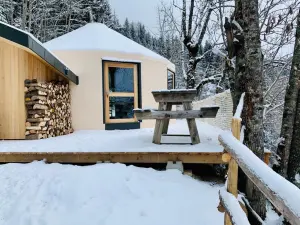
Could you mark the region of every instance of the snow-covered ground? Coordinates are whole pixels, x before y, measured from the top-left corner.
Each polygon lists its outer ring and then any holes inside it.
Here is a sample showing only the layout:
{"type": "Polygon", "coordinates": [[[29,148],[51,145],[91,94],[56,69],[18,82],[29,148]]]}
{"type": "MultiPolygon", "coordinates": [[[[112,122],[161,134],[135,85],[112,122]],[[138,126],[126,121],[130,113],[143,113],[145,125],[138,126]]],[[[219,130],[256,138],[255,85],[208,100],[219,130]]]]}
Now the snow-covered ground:
{"type": "MultiPolygon", "coordinates": [[[[157,145],[152,143],[153,132],[153,128],[146,129],[130,130],[123,131],[119,130],[112,131],[98,130],[77,131],[72,134],[43,140],[23,141],[0,141],[0,152],[219,152],[224,151],[218,141],[218,136],[222,130],[203,122],[197,121],[197,125],[201,143],[197,145],[157,145]]],[[[189,134],[186,120],[179,120],[170,125],[168,133],[179,134],[189,134]]],[[[174,143],[178,142],[191,143],[190,137],[162,137],[162,143],[170,142],[174,143]]]]}
{"type": "MultiPolygon", "coordinates": [[[[148,168],[140,168],[118,164],[100,164],[89,166],[81,166],[54,164],[46,164],[42,162],[34,162],[27,164],[6,164],[0,165],[0,225],[80,225],[84,224],[93,225],[171,225],[197,225],[201,224],[210,225],[223,224],[224,214],[219,212],[217,208],[219,201],[218,192],[225,184],[196,180],[175,170],[159,171],[148,168]]],[[[197,145],[156,145],[152,144],[153,129],[145,129],[125,131],[78,131],[73,134],[44,140],[30,141],[0,141],[0,152],[30,151],[47,152],[67,152],[71,151],[80,152],[133,152],[145,152],[150,151],[159,152],[178,151],[195,152],[199,151],[206,152],[224,151],[217,139],[222,130],[204,123],[197,121],[201,144],[197,145]]],[[[170,124],[170,133],[188,133],[186,121],[177,121],[176,124],[170,124]]],[[[266,221],[266,225],[280,225],[282,221],[273,211],[269,210],[266,221]]],[[[168,137],[164,142],[186,141],[190,142],[189,138],[168,137]]]]}
{"type": "Polygon", "coordinates": [[[0,225],[80,225],[84,224],[93,225],[195,225],[203,224],[208,225],[223,224],[223,214],[217,211],[217,207],[219,202],[218,193],[223,184],[213,184],[196,180],[175,170],[161,171],[145,168],[140,168],[118,164],[100,164],[82,167],[69,165],[49,164],[42,162],[35,162],[28,164],[8,164],[0,166],[0,225]]]}
{"type": "MultiPolygon", "coordinates": [[[[214,225],[223,224],[224,215],[216,210],[219,202],[218,192],[225,185],[196,180],[186,175],[182,175],[178,170],[157,171],[153,169],[128,166],[121,164],[100,164],[82,167],[70,165],[52,164],[46,164],[42,162],[35,162],[28,164],[6,164],[0,166],[0,225],[80,225],[84,224],[93,225],[186,225],[214,225]]],[[[267,225],[281,225],[282,220],[273,211],[269,210],[266,222],[267,225]]]]}

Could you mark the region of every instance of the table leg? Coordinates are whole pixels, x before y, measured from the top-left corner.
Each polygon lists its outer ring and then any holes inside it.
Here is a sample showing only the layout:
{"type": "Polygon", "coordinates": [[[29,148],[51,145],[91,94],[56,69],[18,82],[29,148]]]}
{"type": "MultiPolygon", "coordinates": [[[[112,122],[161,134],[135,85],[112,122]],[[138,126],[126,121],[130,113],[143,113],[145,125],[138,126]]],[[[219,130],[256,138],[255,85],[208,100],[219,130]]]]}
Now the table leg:
{"type": "MultiPolygon", "coordinates": [[[[195,119],[187,119],[187,122],[191,138],[192,144],[196,144],[200,143],[200,140],[196,124],[195,119]]],[[[184,102],[183,104],[184,110],[192,110],[192,103],[190,102],[184,102]]]]}
{"type": "MultiPolygon", "coordinates": [[[[165,119],[163,123],[163,127],[162,134],[167,134],[169,125],[169,119],[165,119]]],[[[166,105],[166,109],[164,110],[169,111],[173,110],[172,109],[172,105],[174,104],[170,103],[167,103],[166,105]]]]}
{"type": "MultiPolygon", "coordinates": [[[[162,143],[161,142],[161,139],[163,127],[163,121],[165,120],[161,119],[156,119],[155,130],[154,129],[153,139],[153,143],[158,144],[162,143]]],[[[163,102],[159,102],[159,105],[158,110],[164,110],[164,104],[163,102]]]]}

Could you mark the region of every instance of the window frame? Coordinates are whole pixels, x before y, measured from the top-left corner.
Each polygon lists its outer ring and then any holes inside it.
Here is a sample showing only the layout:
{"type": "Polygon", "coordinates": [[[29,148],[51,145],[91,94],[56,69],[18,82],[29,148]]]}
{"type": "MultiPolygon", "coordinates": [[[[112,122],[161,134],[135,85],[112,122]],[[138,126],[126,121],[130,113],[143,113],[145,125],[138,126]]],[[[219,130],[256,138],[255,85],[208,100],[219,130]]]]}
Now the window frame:
{"type": "Polygon", "coordinates": [[[138,84],[138,66],[136,63],[126,62],[103,61],[104,70],[103,73],[103,82],[104,82],[103,86],[104,112],[105,116],[104,117],[104,123],[107,124],[128,123],[133,123],[138,122],[136,116],[132,118],[124,119],[110,119],[109,109],[110,111],[109,102],[109,98],[112,97],[134,97],[134,108],[138,108],[139,103],[138,84]],[[134,92],[110,92],[109,89],[109,67],[124,68],[132,68],[133,70],[134,92]]]}
{"type": "Polygon", "coordinates": [[[167,69],[167,88],[168,90],[173,89],[175,89],[175,72],[170,69],[167,69]],[[168,77],[169,79],[169,71],[172,75],[172,79],[173,79],[172,86],[173,87],[169,89],[169,85],[168,87],[169,83],[168,81],[169,81],[168,77]]]}

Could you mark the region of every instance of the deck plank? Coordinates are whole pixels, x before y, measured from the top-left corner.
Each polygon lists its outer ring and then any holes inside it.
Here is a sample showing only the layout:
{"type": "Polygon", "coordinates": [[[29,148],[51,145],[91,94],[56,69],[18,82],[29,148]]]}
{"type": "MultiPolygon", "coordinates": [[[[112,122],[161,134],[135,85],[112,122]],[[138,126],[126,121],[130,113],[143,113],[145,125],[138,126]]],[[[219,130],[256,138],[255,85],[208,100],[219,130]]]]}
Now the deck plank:
{"type": "Polygon", "coordinates": [[[223,163],[222,158],[223,152],[155,152],[2,152],[0,155],[0,163],[31,163],[29,162],[44,160],[49,163],[96,163],[102,161],[109,161],[113,163],[166,163],[169,161],[181,161],[184,163],[201,163],[218,164],[223,163]]]}

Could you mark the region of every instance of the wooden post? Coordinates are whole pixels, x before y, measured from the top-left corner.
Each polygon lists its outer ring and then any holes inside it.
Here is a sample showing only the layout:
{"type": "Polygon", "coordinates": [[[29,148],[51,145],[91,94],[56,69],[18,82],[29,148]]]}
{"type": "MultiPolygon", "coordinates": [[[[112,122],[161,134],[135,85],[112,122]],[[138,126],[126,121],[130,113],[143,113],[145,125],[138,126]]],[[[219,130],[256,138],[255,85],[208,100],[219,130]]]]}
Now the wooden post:
{"type": "MultiPolygon", "coordinates": [[[[236,198],[238,194],[237,182],[238,184],[238,165],[234,159],[232,157],[229,162],[228,169],[228,170],[227,191],[234,195],[236,198]]],[[[232,121],[232,132],[233,136],[239,140],[240,140],[241,122],[241,120],[236,118],[233,118],[232,121]]],[[[230,220],[230,218],[226,212],[225,215],[225,220],[224,224],[226,225],[230,225],[232,224],[230,220]]]]}
{"type": "Polygon", "coordinates": [[[265,152],[264,155],[264,161],[268,166],[269,164],[271,154],[271,152],[265,152]]]}
{"type": "MultiPolygon", "coordinates": [[[[199,144],[200,142],[200,140],[195,119],[187,119],[187,122],[191,138],[192,144],[199,144]]],[[[192,103],[190,102],[183,102],[184,111],[185,110],[192,110],[192,103]]]]}
{"type": "MultiPolygon", "coordinates": [[[[161,142],[161,139],[163,127],[163,124],[164,120],[162,119],[157,119],[156,121],[154,133],[153,138],[153,143],[158,144],[162,143],[161,142]]],[[[159,105],[158,110],[164,110],[164,104],[163,102],[159,102],[159,105]]]]}
{"type": "MultiPolygon", "coordinates": [[[[169,125],[169,119],[165,119],[163,123],[162,135],[163,134],[167,134],[168,129],[169,125]]],[[[174,104],[170,103],[167,103],[166,106],[166,111],[171,111],[172,109],[172,105],[174,104]]]]}

